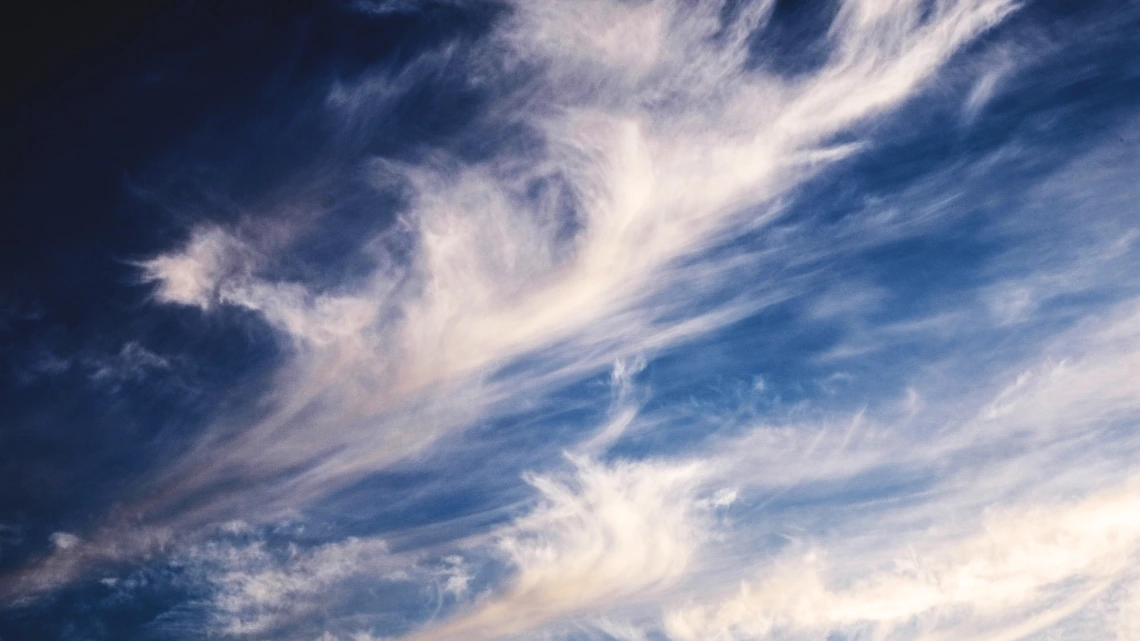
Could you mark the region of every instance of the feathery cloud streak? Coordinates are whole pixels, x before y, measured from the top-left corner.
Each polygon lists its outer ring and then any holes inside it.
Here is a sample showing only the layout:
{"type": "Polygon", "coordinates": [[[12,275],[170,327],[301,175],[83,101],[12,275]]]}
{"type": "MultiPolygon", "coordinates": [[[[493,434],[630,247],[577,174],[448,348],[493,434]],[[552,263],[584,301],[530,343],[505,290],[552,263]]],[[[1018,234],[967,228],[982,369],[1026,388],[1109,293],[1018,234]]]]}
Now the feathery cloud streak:
{"type": "Polygon", "coordinates": [[[828,34],[834,54],[809,77],[787,78],[748,68],[748,37],[769,19],[770,3],[750,5],[728,22],[714,6],[537,3],[516,7],[490,45],[469,55],[474,68],[530,68],[535,77],[492,108],[490,117],[511,119],[542,135],[538,147],[465,166],[445,159],[416,165],[386,161],[372,165],[382,184],[401,184],[412,204],[397,228],[376,240],[379,268],[361,287],[313,292],[302,283],[273,281],[258,270],[258,244],[221,228],[198,229],[184,249],[143,263],[161,301],[201,307],[227,303],[257,312],[294,343],[294,355],[281,374],[281,401],[268,418],[244,429],[225,452],[206,450],[212,464],[196,460],[185,465],[208,479],[225,470],[309,468],[288,487],[291,500],[320,493],[423,448],[521,391],[538,395],[552,383],[595,370],[617,354],[659,348],[730,321],[763,303],[765,292],[718,305],[713,298],[742,257],[696,258],[740,231],[772,221],[772,204],[824,167],[856,151],[858,144],[833,140],[915,95],[954,51],[1015,9],[1010,1],[940,2],[929,15],[920,3],[844,2],[828,34]],[[537,371],[486,378],[512,359],[538,352],[545,361],[537,371]],[[405,263],[394,256],[392,244],[412,248],[405,263]],[[416,401],[429,388],[433,398],[416,401]]]}

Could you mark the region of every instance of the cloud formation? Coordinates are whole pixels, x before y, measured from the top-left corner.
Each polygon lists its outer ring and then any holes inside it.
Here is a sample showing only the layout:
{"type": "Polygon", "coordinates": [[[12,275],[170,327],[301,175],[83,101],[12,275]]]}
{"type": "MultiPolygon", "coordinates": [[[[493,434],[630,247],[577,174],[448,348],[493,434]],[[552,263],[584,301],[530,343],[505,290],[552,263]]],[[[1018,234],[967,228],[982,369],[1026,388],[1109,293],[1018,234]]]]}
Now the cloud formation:
{"type": "Polygon", "coordinates": [[[742,585],[739,594],[712,608],[697,606],[670,612],[664,625],[672,639],[711,639],[816,638],[820,635],[860,633],[897,638],[1020,638],[1045,628],[1075,611],[1119,577],[1135,556],[1140,542],[1135,481],[1127,486],[1068,504],[1035,506],[987,516],[981,532],[963,540],[930,547],[912,539],[888,569],[869,572],[838,588],[828,576],[827,561],[815,552],[803,552],[772,567],[760,581],[742,585]]]}
{"type": "Polygon", "coordinates": [[[607,466],[588,459],[570,459],[574,467],[570,480],[536,475],[528,480],[542,497],[538,506],[499,534],[497,544],[513,572],[506,589],[445,624],[409,637],[415,639],[489,639],[521,633],[560,617],[647,598],[676,584],[693,564],[701,543],[711,535],[712,509],[731,502],[723,493],[713,498],[699,497],[708,472],[695,463],[621,462],[607,466]]]}
{"type": "Polygon", "coordinates": [[[664,347],[717,328],[781,294],[760,291],[715,302],[740,266],[758,260],[738,251],[721,252],[722,258],[696,257],[747,229],[762,227],[775,220],[774,204],[823,168],[856,152],[860,143],[834,141],[913,97],[955,51],[1015,9],[1010,1],[942,2],[928,15],[920,2],[897,2],[888,10],[867,2],[844,2],[828,34],[833,54],[810,76],[787,78],[749,68],[748,37],[770,20],[770,3],[749,4],[727,20],[719,9],[666,3],[568,5],[541,3],[517,6],[487,47],[470,53],[472,64],[522,66],[536,70],[533,81],[503,98],[504,110],[524,97],[533,105],[489,117],[508,117],[541,137],[525,149],[467,166],[443,159],[420,164],[386,161],[372,163],[381,184],[401,186],[412,204],[396,226],[374,241],[378,269],[361,285],[337,291],[311,291],[303,283],[275,281],[260,269],[262,251],[221,228],[197,229],[183,248],[142,264],[160,300],[203,308],[226,303],[258,313],[295,345],[296,355],[281,374],[280,408],[269,419],[245,429],[228,465],[276,468],[319,466],[297,481],[303,485],[338,484],[416,452],[516,397],[520,385],[533,395],[597,369],[617,355],[664,347]],[[461,419],[451,407],[404,410],[429,388],[462,399],[461,419]],[[544,364],[521,377],[488,376],[526,354],[541,355],[544,364]],[[342,448],[313,448],[306,436],[314,422],[342,448]],[[412,421],[431,426],[412,435],[392,424],[412,421]]]}
{"type": "MultiPolygon", "coordinates": [[[[359,202],[389,201],[365,232],[340,227],[346,205],[314,198],[282,207],[277,193],[227,221],[192,222],[183,239],[133,263],[155,310],[215,324],[245,316],[277,342],[264,384],[213,415],[87,529],[52,524],[30,562],[0,576],[0,599],[26,607],[105,568],[167,563],[165,581],[193,586],[198,601],[170,617],[237,638],[410,639],[590,638],[737,641],[784,638],[1015,639],[1085,624],[1084,639],[1134,634],[1140,530],[1136,424],[1140,411],[1140,302],[1131,171],[1140,159],[1103,141],[1045,164],[1049,142],[1033,143],[1060,116],[1024,116],[1039,129],[998,137],[1006,94],[1016,92],[1027,55],[1001,27],[1024,7],[1013,0],[835,0],[813,18],[782,1],[714,2],[517,2],[495,12],[485,34],[448,40],[396,62],[321,83],[317,121],[342,146],[315,161],[318,186],[289,183],[282,193],[359,193],[359,202]],[[442,104],[447,90],[462,93],[474,103],[451,138],[383,147],[379,130],[423,91],[442,104]],[[313,237],[334,237],[345,255],[311,257],[313,237]],[[789,32],[799,37],[789,53],[777,44],[789,32]]],[[[90,366],[90,384],[141,384],[184,363],[133,337],[90,366]]],[[[435,12],[492,10],[478,3],[356,2],[356,19],[386,21],[435,12]]]]}

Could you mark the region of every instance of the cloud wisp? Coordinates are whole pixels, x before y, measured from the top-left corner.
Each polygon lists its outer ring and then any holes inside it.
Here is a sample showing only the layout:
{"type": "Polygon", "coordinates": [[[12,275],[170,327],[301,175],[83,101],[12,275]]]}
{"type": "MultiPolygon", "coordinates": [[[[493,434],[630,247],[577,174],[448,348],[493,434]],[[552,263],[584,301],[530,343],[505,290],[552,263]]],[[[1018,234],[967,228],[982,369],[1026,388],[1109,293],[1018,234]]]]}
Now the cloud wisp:
{"type": "Polygon", "coordinates": [[[529,480],[542,497],[540,504],[499,533],[495,543],[515,573],[506,589],[438,627],[410,636],[414,639],[488,639],[519,634],[556,619],[634,599],[647,599],[679,582],[686,573],[702,541],[711,535],[712,509],[728,502],[724,495],[700,498],[709,473],[696,463],[684,464],[645,462],[604,465],[588,459],[571,459],[573,469],[569,479],[533,475],[529,480]]]}

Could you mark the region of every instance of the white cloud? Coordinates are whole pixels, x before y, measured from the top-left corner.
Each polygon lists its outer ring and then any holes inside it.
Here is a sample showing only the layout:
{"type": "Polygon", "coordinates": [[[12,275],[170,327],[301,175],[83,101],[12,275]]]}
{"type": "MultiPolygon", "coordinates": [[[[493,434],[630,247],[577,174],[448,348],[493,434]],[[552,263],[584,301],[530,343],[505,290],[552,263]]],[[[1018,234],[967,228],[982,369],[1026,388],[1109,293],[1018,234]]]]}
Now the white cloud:
{"type": "Polygon", "coordinates": [[[803,492],[807,503],[765,509],[733,531],[709,575],[685,590],[688,606],[674,602],[664,625],[672,638],[717,640],[818,638],[833,633],[895,639],[1018,639],[1042,630],[1084,626],[1073,638],[1106,638],[1112,632],[1089,632],[1130,625],[1128,597],[1114,597],[1113,606],[1091,614],[1091,604],[1110,587],[1126,580],[1140,548],[1140,488],[1134,476],[1140,441],[1132,427],[1140,413],[1134,358],[1140,351],[1136,302],[1129,301],[1055,336],[1030,363],[994,377],[988,390],[948,399],[941,393],[933,408],[883,414],[874,408],[850,422],[758,426],[742,437],[715,442],[706,455],[710,467],[739,485],[746,504],[766,506],[783,492],[803,492]],[[792,543],[773,563],[752,563],[751,577],[738,571],[742,560],[775,552],[765,538],[775,533],[792,543]],[[909,480],[904,486],[876,485],[872,473],[909,480]],[[874,488],[871,498],[849,499],[849,493],[874,488]],[[1072,621],[1080,611],[1088,620],[1072,621]]]}
{"type": "Polygon", "coordinates": [[[907,538],[894,542],[893,568],[852,570],[861,559],[844,558],[839,572],[829,566],[825,554],[808,552],[765,569],[763,578],[743,585],[738,595],[711,606],[695,606],[676,610],[668,615],[665,629],[677,640],[721,640],[812,637],[861,629],[893,638],[954,638],[953,630],[976,639],[1031,614],[1046,622],[1039,611],[1091,590],[1094,594],[1128,567],[1140,544],[1140,492],[1134,482],[1125,487],[1062,504],[1032,506],[989,514],[981,531],[966,539],[940,543],[937,536],[907,538]]]}
{"type": "Polygon", "coordinates": [[[29,603],[42,594],[71,582],[94,566],[116,561],[136,561],[167,549],[172,537],[170,530],[163,528],[124,527],[120,526],[95,531],[83,537],[67,532],[55,532],[50,537],[54,550],[36,562],[20,568],[4,576],[4,581],[0,583],[0,601],[12,604],[29,603]]]}
{"type": "Polygon", "coordinates": [[[59,549],[66,550],[72,548],[82,541],[77,535],[65,532],[55,532],[50,537],[52,544],[59,549]]]}
{"type": "Polygon", "coordinates": [[[351,579],[365,577],[372,583],[407,580],[404,561],[390,554],[385,541],[374,538],[350,538],[340,542],[324,544],[310,549],[291,548],[285,552],[273,550],[261,539],[242,544],[221,540],[194,546],[180,556],[178,562],[201,574],[213,591],[208,605],[212,627],[223,634],[247,637],[269,633],[292,621],[301,619],[333,601],[351,579]]]}
{"type": "Polygon", "coordinates": [[[144,279],[157,283],[155,294],[159,301],[207,309],[216,302],[217,290],[225,280],[234,276],[234,269],[241,269],[249,257],[250,247],[219,227],[201,227],[194,231],[184,247],[178,251],[154,257],[140,263],[144,279]]]}
{"type": "Polygon", "coordinates": [[[400,459],[524,393],[532,395],[630,354],[663,347],[730,322],[775,294],[761,286],[748,297],[710,308],[701,302],[740,267],[740,256],[692,262],[697,254],[743,228],[763,226],[775,217],[753,206],[773,203],[824,167],[855,152],[858,145],[835,146],[826,141],[860,122],[883,115],[919,91],[953,52],[1014,8],[1007,0],[962,0],[944,3],[925,19],[921,1],[899,0],[886,7],[848,0],[830,33],[835,53],[816,75],[794,81],[746,69],[748,32],[762,26],[771,5],[757,2],[726,27],[714,6],[668,3],[522,3],[472,62],[482,70],[496,56],[506,56],[510,65],[542,65],[528,101],[505,96],[502,103],[520,108],[505,115],[545,135],[543,150],[499,157],[466,167],[438,158],[419,165],[379,162],[375,170],[406,186],[412,205],[399,226],[374,243],[414,247],[408,264],[377,248],[379,269],[364,284],[345,291],[317,291],[258,275],[262,249],[218,228],[200,229],[182,249],[142,263],[160,300],[203,307],[225,302],[257,312],[298,346],[298,354],[280,375],[282,409],[248,430],[228,465],[295,466],[314,422],[343,449],[345,461],[321,465],[335,476],[310,475],[316,485],[336,484],[335,474],[353,474],[400,459]],[[430,429],[403,435],[384,417],[433,386],[460,386],[453,398],[470,405],[450,410],[435,407],[430,429]],[[541,368],[489,386],[484,377],[524,354],[541,354],[541,368]],[[540,179],[566,192],[535,200],[525,191],[540,179]],[[576,203],[573,222],[566,220],[565,197],[576,203]],[[304,429],[291,417],[305,410],[304,429]]]}
{"type": "Polygon", "coordinates": [[[452,595],[457,598],[463,597],[467,594],[472,577],[470,570],[462,556],[452,555],[443,559],[444,566],[440,571],[441,578],[444,579],[443,592],[452,595]]]}
{"type": "MultiPolygon", "coordinates": [[[[272,519],[428,448],[439,439],[623,359],[705,334],[795,291],[795,278],[756,278],[765,262],[807,265],[833,248],[809,247],[794,256],[707,250],[775,221],[784,200],[822,170],[860,151],[861,142],[835,143],[917,95],[953,54],[1016,8],[1011,0],[955,0],[946,2],[845,0],[828,36],[833,52],[820,70],[792,80],[748,67],[749,36],[764,25],[773,3],[752,2],[725,25],[718,5],[681,2],[590,2],[581,3],[520,3],[485,44],[451,60],[471,65],[471,76],[502,92],[485,118],[518,125],[541,136],[542,144],[468,164],[428,154],[420,164],[371,161],[377,184],[403,184],[410,206],[393,228],[366,243],[377,268],[367,278],[333,287],[277,279],[268,266],[303,226],[285,215],[255,228],[202,226],[180,247],[139,264],[158,301],[210,310],[221,304],[260,314],[290,348],[269,397],[250,404],[266,410],[222,418],[187,455],[159,472],[151,495],[123,510],[185,530],[242,514],[252,519],[272,519]],[[530,193],[534,184],[555,185],[541,198],[530,193]],[[525,356],[538,364],[509,369],[525,356]],[[521,86],[512,73],[534,74],[521,86]]],[[[635,481],[631,466],[604,470],[582,464],[581,492],[599,497],[580,500],[550,481],[536,481],[551,503],[571,512],[576,500],[609,501],[623,509],[559,521],[551,506],[548,526],[568,528],[541,548],[520,538],[513,552],[521,572],[509,598],[533,600],[536,620],[582,608],[610,593],[594,579],[574,574],[576,563],[613,582],[619,596],[673,581],[677,575],[630,549],[624,562],[595,554],[596,536],[630,542],[606,528],[649,526],[626,493],[656,504],[667,525],[644,532],[677,562],[691,553],[685,503],[671,503],[654,483],[635,481]],[[555,606],[554,575],[568,571],[579,595],[555,606]],[[621,583],[632,568],[646,573],[639,584],[621,583]],[[543,560],[543,550],[574,561],[543,560]]],[[[391,95],[337,85],[328,97],[331,110],[391,95]]],[[[75,555],[49,573],[56,584],[92,559],[75,555]]],[[[619,410],[598,448],[626,429],[619,410]]],[[[462,625],[479,626],[500,614],[485,608],[462,625]]],[[[648,475],[687,488],[675,471],[648,475]]],[[[114,529],[103,530],[109,540],[87,547],[91,551],[113,548],[114,529]]]]}
{"type": "MultiPolygon", "coordinates": [[[[490,106],[487,118],[518,124],[540,136],[543,144],[469,164],[427,153],[417,164],[374,159],[366,165],[375,186],[404,189],[409,208],[392,228],[364,243],[375,271],[350,283],[318,285],[276,277],[269,259],[289,243],[237,227],[198,227],[182,247],[140,263],[158,301],[210,310],[226,304],[260,315],[288,347],[269,398],[250,403],[263,411],[222,418],[186,456],[158,473],[153,492],[89,535],[53,534],[51,556],[3,585],[5,599],[58,587],[98,562],[169,551],[169,527],[191,533],[240,513],[257,522],[307,505],[495,414],[540,403],[544,394],[612,365],[607,420],[572,450],[570,471],[531,475],[538,503],[512,521],[426,564],[395,558],[379,537],[277,551],[264,542],[183,542],[182,555],[213,588],[212,613],[223,634],[257,636],[319,611],[363,583],[408,582],[433,590],[440,607],[410,639],[484,639],[545,634],[558,625],[582,625],[617,639],[646,640],[654,627],[677,641],[820,637],[832,632],[881,639],[1014,639],[1063,624],[1115,585],[1121,593],[1099,622],[1125,639],[1136,635],[1138,599],[1122,585],[1140,547],[1140,487],[1133,479],[1140,442],[1133,429],[1140,406],[1140,307],[1132,300],[1057,332],[1043,347],[970,348],[963,339],[985,322],[1007,330],[1034,320],[1049,301],[1128,277],[1135,236],[1109,225],[1071,256],[1046,255],[1036,246],[1020,272],[1001,260],[987,286],[920,317],[866,325],[850,317],[886,311],[889,290],[871,282],[830,289],[806,306],[805,323],[847,323],[861,334],[817,359],[856,359],[897,344],[960,339],[960,348],[890,392],[874,388],[867,406],[844,414],[798,405],[781,418],[776,411],[700,444],[685,458],[604,462],[611,445],[651,423],[634,380],[651,352],[717,329],[766,303],[804,292],[798,274],[842,262],[845,241],[863,247],[914,232],[930,214],[853,213],[860,234],[797,239],[752,253],[726,249],[726,241],[771,224],[809,178],[862,150],[861,129],[934,83],[947,60],[1019,5],[1007,0],[844,0],[827,36],[832,52],[820,69],[790,79],[747,65],[750,32],[764,27],[774,3],[755,1],[724,25],[720,7],[697,2],[521,2],[484,47],[449,47],[438,59],[472,66],[470,77],[495,88],[495,71],[535,75],[490,106]],[[487,557],[506,563],[503,584],[483,591],[474,568],[487,557]]],[[[326,104],[340,118],[390,104],[425,71],[413,64],[397,78],[375,77],[331,89],[326,104]]],[[[983,72],[966,103],[967,118],[977,115],[1013,62],[983,72]]],[[[170,366],[167,361],[130,342],[118,356],[125,373],[170,366]]],[[[754,377],[749,394],[777,395],[781,380],[754,377]]],[[[383,2],[357,7],[378,13],[411,10],[413,2],[383,2]]],[[[817,386],[856,380],[838,373],[817,386]]]]}
{"type": "Polygon", "coordinates": [[[619,462],[608,466],[587,459],[574,459],[573,477],[532,476],[529,481],[542,495],[542,503],[501,532],[497,544],[515,572],[502,592],[476,604],[468,613],[414,635],[411,639],[489,639],[521,633],[558,619],[593,609],[606,609],[647,598],[678,583],[696,561],[702,543],[710,534],[711,518],[709,502],[698,499],[706,471],[698,465],[649,462],[619,462]]]}
{"type": "Polygon", "coordinates": [[[1117,641],[1125,641],[1140,637],[1140,582],[1133,581],[1126,585],[1118,601],[1116,615],[1113,625],[1117,641]]]}
{"type": "MultiPolygon", "coordinates": [[[[404,376],[420,384],[485,366],[581,330],[658,292],[656,279],[673,261],[701,250],[734,223],[741,223],[741,208],[778,197],[816,171],[815,167],[849,153],[820,142],[863,119],[880,115],[913,94],[957,47],[1013,9],[1005,0],[947,2],[928,23],[920,23],[921,2],[894,2],[890,11],[871,10],[863,3],[848,1],[832,33],[838,53],[819,76],[798,84],[744,70],[745,42],[709,39],[720,27],[717,10],[666,3],[523,3],[500,35],[520,58],[544,57],[546,79],[568,103],[560,110],[513,114],[546,133],[550,148],[543,157],[499,159],[474,167],[385,165],[385,171],[402,175],[415,198],[408,220],[419,248],[411,272],[419,284],[409,299],[376,300],[376,286],[406,276],[382,270],[360,295],[329,299],[290,285],[253,280],[216,292],[246,245],[215,228],[198,231],[184,250],[143,263],[148,277],[159,282],[161,300],[207,306],[215,293],[221,300],[259,311],[289,334],[330,340],[366,332],[388,304],[402,310],[401,337],[404,376]],[[520,203],[519,186],[544,176],[561,176],[577,199],[582,229],[567,248],[558,239],[563,223],[552,203],[520,203]],[[620,78],[579,96],[563,74],[584,73],[578,55],[597,73],[596,59],[633,78],[620,78]],[[677,92],[667,109],[655,103],[661,92],[677,92]]],[[[731,26],[737,29],[760,23],[768,5],[759,3],[731,26]]],[[[610,345],[630,335],[590,335],[589,341],[610,345]]]]}
{"type": "Polygon", "coordinates": [[[644,358],[638,357],[626,360],[620,360],[614,363],[610,382],[612,398],[609,416],[606,422],[588,439],[578,447],[579,451],[586,454],[596,455],[603,452],[625,433],[637,416],[640,405],[633,379],[646,365],[644,358]]]}

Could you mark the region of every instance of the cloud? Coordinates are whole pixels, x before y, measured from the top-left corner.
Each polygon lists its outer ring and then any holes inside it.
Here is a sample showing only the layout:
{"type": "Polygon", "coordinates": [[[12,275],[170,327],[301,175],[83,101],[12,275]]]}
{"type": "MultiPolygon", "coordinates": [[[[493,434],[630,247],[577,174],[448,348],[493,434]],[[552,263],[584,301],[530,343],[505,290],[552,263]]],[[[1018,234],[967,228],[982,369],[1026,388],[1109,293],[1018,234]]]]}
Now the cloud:
{"type": "Polygon", "coordinates": [[[130,341],[124,345],[115,357],[107,359],[91,359],[86,364],[94,370],[90,375],[91,379],[98,383],[106,383],[115,384],[126,381],[141,380],[154,370],[168,370],[172,367],[169,360],[147,349],[136,341],[130,341]]]}
{"type": "Polygon", "coordinates": [[[174,537],[168,528],[143,528],[135,526],[94,531],[82,537],[72,533],[58,532],[52,535],[53,551],[5,575],[0,583],[0,599],[9,606],[29,604],[43,594],[74,581],[76,577],[88,573],[91,568],[116,562],[140,562],[170,550],[170,544],[174,537]]]}
{"type": "Polygon", "coordinates": [[[528,480],[542,496],[540,504],[499,533],[498,547],[514,572],[504,590],[443,624],[412,635],[409,639],[488,639],[517,634],[555,620],[592,609],[606,609],[626,603],[640,601],[676,584],[696,561],[701,543],[711,535],[713,501],[699,498],[706,472],[700,465],[650,462],[618,462],[608,466],[588,459],[571,459],[575,469],[569,478],[534,475],[528,480]]]}
{"type": "MultiPolygon", "coordinates": [[[[963,1],[944,4],[925,19],[919,2],[897,2],[889,13],[855,1],[845,3],[831,31],[834,55],[815,76],[795,81],[746,70],[746,33],[762,26],[767,4],[757,4],[726,26],[712,9],[666,3],[567,5],[534,2],[520,5],[492,39],[496,47],[477,55],[504,55],[514,64],[540,60],[531,107],[509,114],[545,140],[539,148],[467,165],[447,161],[413,164],[384,161],[374,164],[386,184],[403,184],[411,205],[398,224],[374,243],[379,267],[360,287],[323,292],[258,274],[262,251],[220,228],[197,229],[185,247],[142,263],[147,277],[158,283],[158,300],[202,307],[225,303],[257,312],[297,346],[297,359],[282,372],[280,396],[290,399],[268,421],[244,430],[259,466],[300,464],[291,454],[273,463],[264,444],[303,441],[289,417],[306,407],[341,445],[360,442],[356,423],[386,426],[384,416],[434,386],[467,386],[465,415],[483,414],[519,395],[519,385],[536,395],[624,355],[661,348],[726,324],[762,303],[767,293],[710,308],[703,300],[714,295],[739,262],[692,258],[744,228],[763,226],[774,218],[754,206],[772,202],[857,147],[827,142],[854,125],[882,115],[914,95],[956,49],[1014,9],[1010,1],[963,1]],[[525,355],[541,356],[542,368],[488,385],[487,376],[525,355]],[[311,406],[326,395],[355,418],[311,406]],[[335,389],[381,389],[367,400],[335,389]],[[724,27],[735,35],[714,38],[724,27]],[[582,74],[599,76],[582,85],[582,74]]],[[[419,438],[380,439],[385,452],[371,464],[346,462],[342,468],[367,469],[413,453],[471,421],[445,418],[419,438]]]]}
{"type": "Polygon", "coordinates": [[[209,586],[208,614],[211,627],[222,634],[243,637],[254,636],[279,631],[282,626],[304,619],[331,602],[348,587],[351,580],[366,577],[371,584],[407,581],[404,561],[390,554],[385,541],[374,538],[349,538],[344,541],[303,549],[292,546],[283,551],[273,549],[263,539],[240,543],[222,540],[208,542],[191,548],[178,557],[177,563],[191,570],[209,586]]]}
{"type": "MultiPolygon", "coordinates": [[[[1139,492],[1132,462],[1139,442],[1125,426],[1139,414],[1129,358],[1140,349],[1133,301],[1058,334],[1032,360],[1041,368],[1028,374],[1025,363],[994,377],[986,391],[949,398],[936,389],[934,407],[915,407],[910,388],[899,403],[869,408],[845,420],[751,426],[742,436],[710,439],[683,458],[602,463],[577,458],[572,478],[538,476],[533,482],[545,502],[502,532],[499,540],[514,573],[501,590],[445,623],[409,637],[413,639],[504,638],[554,632],[567,624],[633,607],[638,620],[625,631],[633,639],[659,629],[674,639],[734,640],[864,634],[885,638],[958,638],[1013,639],[1066,623],[1123,580],[1140,545],[1139,492]],[[654,604],[666,610],[660,622],[637,605],[654,604]],[[716,521],[715,511],[733,505],[732,521],[716,521]],[[1056,366],[1058,349],[1069,355],[1063,367],[1056,366]]],[[[617,390],[628,390],[627,368],[621,364],[612,375],[617,390]]],[[[1128,625],[1126,615],[1108,612],[1097,624],[1128,625]]]]}
{"type": "MultiPolygon", "coordinates": [[[[845,0],[828,32],[829,56],[812,74],[784,77],[751,65],[750,37],[766,25],[773,3],[758,1],[731,13],[709,4],[672,2],[624,3],[593,1],[583,3],[519,3],[484,42],[453,48],[449,64],[462,65],[494,98],[471,127],[499,135],[492,150],[475,161],[440,149],[393,158],[348,158],[379,189],[399,192],[407,205],[390,227],[355,244],[372,271],[341,283],[307,282],[280,271],[296,241],[320,226],[319,218],[277,213],[229,226],[199,225],[182,245],[138,263],[156,301],[211,313],[226,305],[261,317],[287,348],[269,394],[248,404],[253,410],[219,418],[184,457],[156,471],[145,497],[124,507],[74,550],[44,560],[40,579],[17,582],[21,590],[61,585],[97,560],[99,551],[114,550],[115,558],[148,551],[150,537],[123,535],[121,525],[141,521],[140,530],[187,533],[237,516],[271,521],[417,454],[472,425],[529,405],[614,363],[707,335],[772,303],[793,297],[821,258],[834,255],[832,243],[751,250],[734,241],[769,228],[806,182],[867,148],[868,127],[923,91],[952,56],[1017,8],[1010,0],[958,0],[946,2],[845,0]],[[767,269],[781,277],[758,280],[767,269]]],[[[519,538],[513,553],[521,572],[511,597],[534,603],[533,620],[551,618],[595,602],[608,592],[578,576],[582,596],[556,607],[548,577],[574,567],[542,564],[542,548],[519,538]]],[[[619,468],[607,471],[582,463],[580,491],[625,506],[630,492],[653,502],[678,521],[663,530],[661,555],[688,551],[685,511],[619,468]]],[[[542,517],[571,531],[543,544],[613,580],[621,592],[621,564],[576,547],[611,534],[617,512],[579,523],[556,520],[553,510],[542,517]]],[[[328,109],[339,110],[349,94],[355,110],[370,96],[390,106],[388,92],[355,92],[342,81],[329,90],[328,109]]],[[[573,491],[535,479],[553,505],[574,506],[573,491]]],[[[610,426],[591,447],[601,450],[625,429],[621,401],[610,426]]],[[[629,592],[672,580],[669,572],[643,559],[648,575],[629,592]]],[[[502,613],[489,605],[462,624],[478,630],[502,613]]],[[[687,488],[676,470],[648,476],[687,488]]],[[[631,504],[629,526],[641,525],[631,504]]]]}
{"type": "Polygon", "coordinates": [[[1140,635],[1140,585],[1134,581],[1127,584],[1122,591],[1124,593],[1119,597],[1113,625],[1117,640],[1123,641],[1140,635]]]}
{"type": "MultiPolygon", "coordinates": [[[[826,556],[813,550],[766,569],[763,579],[743,585],[738,595],[713,606],[696,606],[670,612],[665,625],[671,638],[713,640],[813,637],[835,633],[893,634],[892,638],[1002,638],[1000,628],[1022,622],[1027,613],[1047,623],[1041,611],[1087,601],[1128,567],[1140,544],[1140,494],[1135,483],[1065,504],[1032,506],[988,514],[982,530],[966,540],[931,545],[919,539],[906,540],[906,546],[895,544],[894,568],[851,575],[849,566],[841,574],[828,567],[826,556]]],[[[1036,631],[1032,628],[1018,627],[1020,636],[1036,631]]]]}
{"type": "MultiPolygon", "coordinates": [[[[1030,361],[994,377],[986,391],[947,398],[945,392],[933,391],[937,405],[905,413],[872,407],[853,421],[756,426],[739,437],[712,441],[700,460],[738,485],[745,510],[725,543],[712,552],[714,572],[692,578],[682,592],[693,603],[672,605],[662,626],[674,639],[816,638],[830,634],[869,635],[874,638],[960,638],[1013,639],[1066,624],[1110,590],[1125,591],[1140,543],[1134,457],[1140,443],[1131,427],[1140,413],[1131,360],[1140,348],[1133,299],[1052,337],[1030,361]],[[757,556],[776,556],[773,562],[752,564],[751,576],[740,574],[739,564],[757,556]],[[778,533],[788,543],[775,546],[766,538],[778,533]],[[725,597],[742,580],[744,587],[725,597]]],[[[1127,625],[1127,604],[1090,616],[1085,626],[1127,625]]]]}
{"type": "Polygon", "coordinates": [[[66,550],[72,548],[82,541],[79,537],[73,534],[65,532],[55,532],[50,537],[52,544],[59,549],[66,550]]]}
{"type": "Polygon", "coordinates": [[[229,279],[241,275],[232,273],[242,267],[242,263],[249,260],[249,248],[232,235],[217,227],[202,227],[194,230],[190,238],[181,250],[151,258],[139,264],[145,281],[156,283],[155,295],[158,301],[208,309],[216,302],[219,288],[229,279]]]}
{"type": "MultiPolygon", "coordinates": [[[[580,1],[515,3],[480,40],[451,40],[411,60],[331,81],[315,101],[337,143],[314,185],[284,185],[284,194],[333,191],[400,203],[363,234],[342,224],[333,209],[255,204],[236,223],[192,225],[184,241],[136,264],[156,303],[210,321],[244,314],[260,320],[281,346],[262,395],[234,400],[99,521],[77,534],[55,532],[42,555],[0,578],[0,602],[25,603],[112,563],[164,562],[194,588],[194,599],[163,615],[183,630],[252,638],[407,639],[587,638],[734,641],[777,638],[979,639],[1136,637],[1139,536],[1140,290],[1136,285],[1135,151],[1103,147],[1082,155],[1017,140],[979,143],[996,92],[1017,92],[1026,50],[986,34],[1022,4],[1004,0],[836,0],[816,65],[784,74],[759,42],[786,17],[783,2],[580,1]],[[395,114],[429,94],[435,110],[442,86],[474,96],[458,135],[388,147],[395,114]],[[962,59],[973,81],[943,109],[914,118],[929,131],[911,148],[885,134],[908,102],[961,80],[962,59]],[[307,269],[312,238],[332,240],[353,270],[307,269]],[[284,518],[326,519],[305,536],[268,527],[284,518]]],[[[95,382],[141,381],[178,363],[130,340],[107,358],[41,359],[45,374],[86,366],[95,382]]],[[[422,2],[353,3],[375,18],[424,9],[422,2]]],[[[103,586],[128,594],[142,583],[105,577],[103,586]]]]}
{"type": "Polygon", "coordinates": [[[646,365],[644,358],[634,358],[627,360],[620,360],[614,363],[610,384],[613,396],[608,420],[595,434],[576,448],[583,453],[596,455],[614,444],[632,424],[638,413],[639,401],[633,379],[646,365]]]}

